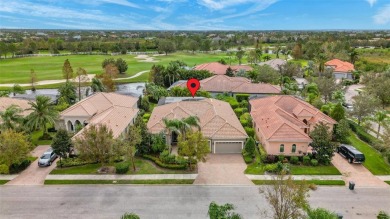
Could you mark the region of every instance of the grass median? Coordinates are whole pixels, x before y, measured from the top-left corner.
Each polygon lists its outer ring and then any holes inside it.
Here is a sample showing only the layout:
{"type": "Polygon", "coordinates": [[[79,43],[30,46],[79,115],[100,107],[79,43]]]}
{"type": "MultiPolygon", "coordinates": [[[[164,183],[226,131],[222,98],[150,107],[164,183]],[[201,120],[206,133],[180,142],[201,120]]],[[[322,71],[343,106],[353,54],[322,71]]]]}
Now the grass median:
{"type": "MultiPolygon", "coordinates": [[[[324,186],[344,186],[345,184],[346,183],[342,180],[295,180],[293,181],[298,183],[302,182],[305,182],[309,184],[312,184],[324,186]]],[[[256,185],[269,185],[273,183],[273,180],[252,180],[252,182],[256,185]]]]}
{"type": "Polygon", "coordinates": [[[60,185],[79,184],[193,184],[194,180],[190,179],[191,180],[185,179],[162,179],[160,180],[45,180],[44,184],[47,185],[60,185]]]}
{"type": "Polygon", "coordinates": [[[8,180],[0,180],[0,185],[3,185],[7,183],[8,182],[10,181],[8,180]]]}

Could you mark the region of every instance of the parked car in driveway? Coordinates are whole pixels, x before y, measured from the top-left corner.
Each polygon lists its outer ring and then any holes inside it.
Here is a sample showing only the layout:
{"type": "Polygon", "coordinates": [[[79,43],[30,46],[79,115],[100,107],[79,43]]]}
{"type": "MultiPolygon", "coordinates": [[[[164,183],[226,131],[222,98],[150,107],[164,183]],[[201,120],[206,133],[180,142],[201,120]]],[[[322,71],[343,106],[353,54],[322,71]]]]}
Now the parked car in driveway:
{"type": "Polygon", "coordinates": [[[347,159],[349,163],[362,163],[365,161],[365,157],[364,154],[351,145],[341,144],[336,150],[340,155],[347,159]]]}
{"type": "Polygon", "coordinates": [[[45,152],[44,153],[39,159],[38,162],[38,166],[51,166],[52,162],[58,157],[54,152],[52,148],[49,149],[45,152]]]}

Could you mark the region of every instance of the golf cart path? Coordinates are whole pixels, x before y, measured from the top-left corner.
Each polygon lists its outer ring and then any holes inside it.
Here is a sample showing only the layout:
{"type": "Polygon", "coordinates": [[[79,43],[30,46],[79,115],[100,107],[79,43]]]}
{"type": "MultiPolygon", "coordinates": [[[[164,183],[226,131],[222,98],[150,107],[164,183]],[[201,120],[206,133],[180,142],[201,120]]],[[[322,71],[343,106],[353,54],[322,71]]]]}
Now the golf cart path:
{"type": "Polygon", "coordinates": [[[39,167],[38,164],[39,157],[48,149],[51,147],[47,145],[45,146],[38,146],[31,152],[31,156],[38,157],[34,162],[30,164],[30,166],[16,177],[7,183],[5,184],[8,185],[43,185],[46,177],[56,166],[56,163],[58,159],[55,160],[51,166],[45,167],[39,167]]]}
{"type": "MultiPolygon", "coordinates": [[[[64,79],[60,79],[62,80],[47,80],[39,81],[35,83],[35,86],[44,85],[48,85],[61,83],[65,83],[67,81],[64,79]]],[[[143,74],[147,72],[149,72],[149,70],[146,70],[139,72],[132,76],[124,78],[117,78],[113,80],[116,80],[130,79],[138,77],[143,74]]],[[[9,83],[7,84],[0,84],[0,87],[12,87],[16,84],[18,84],[19,83],[9,83]]],[[[88,74],[88,81],[91,81],[96,75],[94,74],[88,74]]],[[[31,84],[30,83],[26,83],[24,84],[19,84],[20,86],[24,87],[31,86],[31,84]]],[[[75,78],[74,80],[73,78],[73,82],[76,82],[75,78]]]]}

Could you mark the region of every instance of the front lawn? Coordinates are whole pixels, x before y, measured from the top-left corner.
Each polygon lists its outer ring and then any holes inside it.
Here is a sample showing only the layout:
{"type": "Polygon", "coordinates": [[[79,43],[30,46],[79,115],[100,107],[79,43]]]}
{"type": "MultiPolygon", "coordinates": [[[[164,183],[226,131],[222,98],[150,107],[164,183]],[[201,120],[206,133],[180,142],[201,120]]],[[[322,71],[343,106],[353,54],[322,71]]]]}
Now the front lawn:
{"type": "Polygon", "coordinates": [[[0,180],[0,185],[4,185],[6,183],[10,181],[8,180],[0,180]]]}
{"type": "Polygon", "coordinates": [[[368,144],[362,141],[353,133],[352,132],[348,138],[348,139],[351,144],[352,145],[364,154],[366,159],[364,163],[363,164],[372,174],[377,175],[390,175],[390,167],[385,161],[381,154],[373,148],[368,144]]]}
{"type": "Polygon", "coordinates": [[[255,158],[253,163],[247,165],[247,167],[244,173],[246,174],[259,175],[263,175],[265,171],[264,170],[264,164],[262,164],[260,158],[260,154],[257,148],[256,147],[255,154],[255,158]]]}
{"type": "MultiPolygon", "coordinates": [[[[35,145],[51,145],[52,141],[53,140],[39,140],[39,139],[43,134],[43,130],[38,130],[40,131],[35,131],[31,133],[31,140],[34,146],[35,145]]],[[[50,133],[49,133],[53,138],[54,134],[50,133]]]]}
{"type": "MultiPolygon", "coordinates": [[[[151,162],[147,160],[145,160],[141,158],[136,158],[135,163],[137,171],[134,173],[131,164],[129,170],[127,174],[184,174],[193,173],[185,170],[177,170],[165,169],[158,167],[151,162]]],[[[101,167],[101,164],[86,164],[88,165],[77,166],[73,167],[61,168],[58,167],[51,172],[50,174],[96,174],[98,169],[101,167]]],[[[114,166],[112,164],[108,166],[114,166]]]]}
{"type": "Polygon", "coordinates": [[[290,174],[293,175],[341,175],[341,174],[333,165],[325,166],[312,166],[294,165],[290,165],[290,174]]]}
{"type": "Polygon", "coordinates": [[[193,184],[194,180],[182,179],[164,179],[162,180],[45,180],[44,184],[47,185],[55,185],[74,184],[193,184]]]}
{"type": "MultiPolygon", "coordinates": [[[[343,186],[345,185],[345,182],[341,180],[305,180],[308,184],[323,185],[334,186],[332,185],[343,186]]],[[[252,180],[252,182],[256,185],[268,185],[272,184],[273,180],[252,180]]],[[[294,182],[303,182],[303,180],[294,180],[294,182]]]]}

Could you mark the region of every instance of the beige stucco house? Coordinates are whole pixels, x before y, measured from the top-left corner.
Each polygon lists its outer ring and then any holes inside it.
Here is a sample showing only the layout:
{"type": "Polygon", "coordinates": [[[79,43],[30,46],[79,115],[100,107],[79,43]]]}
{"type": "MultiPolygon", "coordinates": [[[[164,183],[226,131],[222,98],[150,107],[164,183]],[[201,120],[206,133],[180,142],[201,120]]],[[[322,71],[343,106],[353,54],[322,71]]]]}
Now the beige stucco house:
{"type": "Polygon", "coordinates": [[[139,111],[137,105],[138,98],[114,93],[95,93],[68,108],[60,114],[60,119],[56,125],[56,129],[63,128],[70,132],[75,132],[78,128],[82,129],[76,134],[78,135],[83,132],[84,128],[88,128],[89,124],[100,124],[105,125],[112,130],[114,138],[117,138],[127,131],[128,127],[133,124],[139,111]]]}
{"type": "Polygon", "coordinates": [[[307,153],[309,145],[312,141],[309,135],[311,130],[320,122],[327,124],[332,131],[333,127],[337,122],[317,109],[313,106],[302,100],[293,96],[270,96],[257,99],[250,100],[250,114],[251,114],[256,135],[268,154],[277,155],[298,156],[302,156],[307,153]]]}
{"type": "MultiPolygon", "coordinates": [[[[24,117],[29,115],[32,111],[31,110],[27,110],[32,106],[29,103],[30,101],[22,99],[13,98],[7,97],[0,97],[0,112],[4,112],[5,110],[13,105],[17,106],[18,107],[22,110],[24,110],[19,114],[24,117]]],[[[2,123],[0,118],[0,124],[2,123]]]]}
{"type": "MultiPolygon", "coordinates": [[[[233,110],[228,103],[218,100],[210,98],[205,98],[203,99],[191,99],[167,104],[155,107],[148,122],[147,127],[151,133],[164,133],[166,132],[163,118],[172,119],[179,119],[186,118],[190,116],[197,116],[200,120],[200,128],[203,135],[209,139],[210,149],[211,153],[241,153],[245,142],[248,136],[235,114],[233,110]]],[[[174,133],[167,133],[167,143],[170,144],[176,140],[174,133]]]]}

